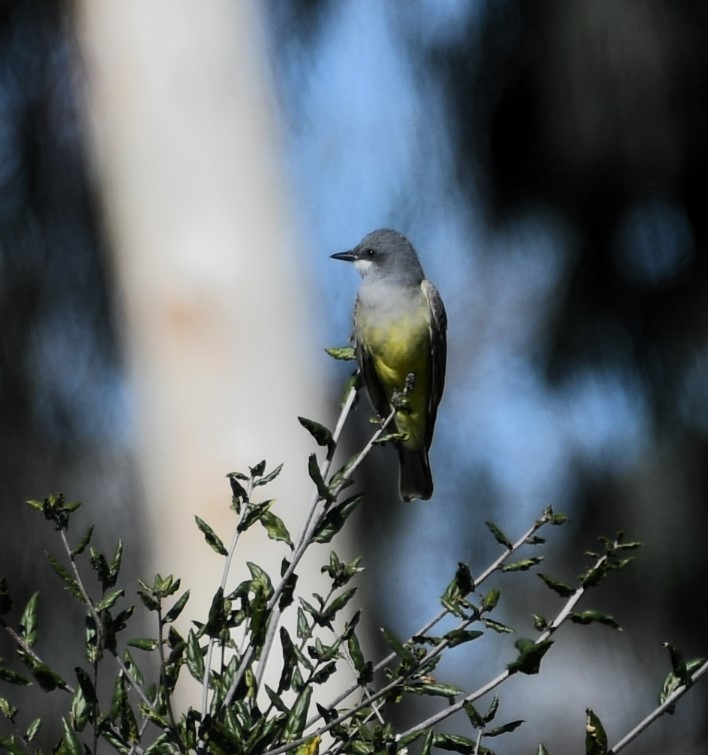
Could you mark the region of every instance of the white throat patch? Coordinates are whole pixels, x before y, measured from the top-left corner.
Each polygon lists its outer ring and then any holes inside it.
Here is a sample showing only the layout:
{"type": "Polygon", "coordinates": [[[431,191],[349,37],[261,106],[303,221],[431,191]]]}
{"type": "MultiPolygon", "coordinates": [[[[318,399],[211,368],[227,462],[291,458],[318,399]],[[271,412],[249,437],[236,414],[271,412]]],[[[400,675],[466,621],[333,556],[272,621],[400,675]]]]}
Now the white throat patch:
{"type": "Polygon", "coordinates": [[[361,259],[356,259],[353,264],[362,277],[366,276],[371,270],[373,264],[371,260],[361,259]]]}

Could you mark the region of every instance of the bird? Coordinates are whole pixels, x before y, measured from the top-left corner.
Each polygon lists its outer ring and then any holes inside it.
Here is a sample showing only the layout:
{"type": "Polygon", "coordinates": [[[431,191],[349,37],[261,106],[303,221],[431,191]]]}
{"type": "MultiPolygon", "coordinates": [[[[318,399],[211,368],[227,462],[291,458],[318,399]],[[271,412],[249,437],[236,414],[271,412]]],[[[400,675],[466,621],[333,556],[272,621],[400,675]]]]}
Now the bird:
{"type": "Polygon", "coordinates": [[[360,374],[373,408],[381,418],[387,417],[395,406],[394,423],[401,438],[395,441],[400,471],[399,489],[402,500],[430,499],[434,488],[428,454],[431,445],[438,407],[444,390],[447,344],[447,314],[438,290],[425,276],[417,254],[410,241],[395,230],[379,229],[368,234],[351,250],[332,254],[331,258],[352,263],[363,278],[355,301],[353,341],[360,374]]]}

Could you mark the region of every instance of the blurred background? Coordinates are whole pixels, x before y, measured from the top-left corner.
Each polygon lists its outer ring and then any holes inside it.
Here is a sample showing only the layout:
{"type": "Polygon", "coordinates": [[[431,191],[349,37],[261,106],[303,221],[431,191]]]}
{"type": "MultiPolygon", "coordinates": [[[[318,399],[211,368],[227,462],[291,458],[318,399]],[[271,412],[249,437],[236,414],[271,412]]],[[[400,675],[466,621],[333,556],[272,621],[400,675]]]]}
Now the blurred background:
{"type": "MultiPolygon", "coordinates": [[[[89,521],[102,520],[106,545],[124,532],[129,573],[188,572],[198,588],[216,569],[192,523],[196,512],[229,538],[228,491],[223,474],[261,460],[286,461],[279,514],[295,527],[298,501],[309,498],[304,468],[311,445],[294,418],[299,414],[332,423],[339,392],[352,367],[331,361],[321,349],[347,342],[358,276],[328,255],[351,247],[372,228],[395,227],[410,238],[445,301],[450,322],[448,376],[431,456],[437,491],[430,503],[400,504],[393,450],[381,449],[368,462],[359,481],[371,494],[357,515],[358,541],[347,545],[367,563],[360,589],[372,621],[407,637],[436,613],[436,601],[461,560],[477,575],[499,551],[483,522],[493,519],[513,540],[549,505],[570,515],[570,524],[549,534],[543,571],[569,581],[586,565],[583,552],[620,529],[644,544],[635,563],[590,595],[585,607],[608,611],[626,629],[622,634],[600,626],[563,628],[539,678],[516,677],[503,689],[498,721],[526,718],[519,731],[490,743],[498,753],[532,752],[540,741],[552,752],[582,751],[585,707],[596,711],[614,742],[653,708],[669,663],[661,642],[670,640],[690,658],[706,653],[706,499],[708,481],[708,277],[704,178],[708,154],[708,8],[700,0],[420,1],[335,0],[122,4],[28,2],[0,4],[0,441],[4,459],[0,490],[5,521],[0,566],[20,604],[50,573],[42,561],[41,529],[20,502],[60,490],[87,503],[89,521]]],[[[700,685],[635,745],[637,753],[703,753],[708,735],[706,691],[700,685]]],[[[441,665],[441,678],[472,690],[515,657],[513,638],[484,638],[441,665]]],[[[532,637],[531,611],[553,616],[561,602],[532,574],[503,581],[499,618],[532,637]]],[[[52,637],[61,641],[73,629],[61,609],[42,604],[52,637]]],[[[369,404],[360,401],[351,446],[368,431],[369,404]]],[[[402,730],[419,709],[394,713],[402,730]]]]}

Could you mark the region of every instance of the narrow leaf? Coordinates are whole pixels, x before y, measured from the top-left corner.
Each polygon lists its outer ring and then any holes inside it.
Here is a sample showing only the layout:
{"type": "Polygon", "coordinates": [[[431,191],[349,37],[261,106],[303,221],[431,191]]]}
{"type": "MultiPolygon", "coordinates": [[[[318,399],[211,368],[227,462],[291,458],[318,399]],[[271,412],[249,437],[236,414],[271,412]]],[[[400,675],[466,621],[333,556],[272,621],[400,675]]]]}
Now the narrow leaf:
{"type": "Polygon", "coordinates": [[[416,660],[415,654],[409,649],[391,632],[382,626],[381,630],[387,643],[391,648],[402,660],[411,662],[416,660]]]}
{"type": "Polygon", "coordinates": [[[333,358],[337,360],[351,361],[356,359],[355,350],[349,346],[344,347],[333,347],[325,348],[325,352],[333,358]]]}
{"type": "Polygon", "coordinates": [[[293,544],[289,532],[281,519],[270,511],[266,511],[261,515],[260,522],[265,528],[269,538],[273,540],[285,542],[292,550],[293,544]]]}
{"type": "Polygon", "coordinates": [[[199,529],[203,534],[207,543],[214,551],[223,556],[227,556],[228,552],[224,546],[221,540],[207,523],[198,516],[195,515],[195,520],[199,529]]]}
{"type": "Polygon", "coordinates": [[[521,638],[514,644],[519,651],[519,655],[516,660],[506,666],[511,673],[520,672],[526,674],[535,674],[539,671],[542,658],[554,642],[549,639],[536,643],[529,639],[521,638]]]}
{"type": "Polygon", "coordinates": [[[96,604],[95,608],[98,613],[102,611],[110,609],[118,600],[119,598],[123,596],[125,591],[122,589],[116,589],[107,594],[96,604]]]}
{"type": "Polygon", "coordinates": [[[201,683],[203,680],[205,667],[203,654],[197,637],[194,631],[190,629],[187,641],[187,647],[186,660],[188,669],[194,679],[201,683]]]}
{"type": "Polygon", "coordinates": [[[322,544],[331,542],[333,538],[341,529],[348,518],[354,511],[363,499],[362,495],[356,495],[345,500],[333,506],[325,512],[318,523],[313,536],[314,541],[322,544]]]}
{"type": "Polygon", "coordinates": [[[190,595],[190,590],[186,590],[169,610],[168,610],[163,619],[164,623],[172,623],[178,618],[189,599],[190,595]]]}
{"type": "Polygon", "coordinates": [[[524,720],[515,720],[494,728],[485,731],[484,733],[485,737],[495,737],[507,733],[512,732],[524,723],[524,720]]]}
{"type": "Polygon", "coordinates": [[[488,519],[485,523],[491,532],[494,536],[497,542],[509,550],[513,549],[513,544],[509,539],[495,523],[488,519]]]}
{"type": "Polygon", "coordinates": [[[89,544],[94,530],[94,525],[90,525],[87,531],[83,536],[79,542],[71,551],[72,558],[83,553],[86,548],[89,544]]]}
{"type": "Polygon", "coordinates": [[[584,625],[592,623],[599,623],[617,630],[622,631],[621,627],[614,618],[602,612],[595,610],[588,610],[580,612],[575,612],[570,615],[570,618],[572,622],[584,625]]]}
{"type": "Polygon", "coordinates": [[[20,633],[25,642],[31,647],[36,643],[38,636],[38,629],[37,620],[39,592],[35,592],[27,602],[20,620],[20,633]]]}
{"type": "Polygon", "coordinates": [[[331,431],[321,424],[312,420],[302,417],[298,417],[298,420],[303,427],[311,434],[319,446],[327,447],[328,451],[332,451],[335,445],[331,431]]]}
{"type": "Polygon", "coordinates": [[[586,711],[586,736],[585,741],[586,755],[606,755],[608,747],[608,740],[603,726],[600,720],[594,712],[589,707],[586,711]]]}
{"type": "Polygon", "coordinates": [[[262,486],[267,484],[274,480],[280,473],[284,465],[281,463],[270,472],[267,474],[260,477],[254,484],[254,486],[262,486]]]}
{"type": "Polygon", "coordinates": [[[286,721],[283,733],[283,743],[291,742],[301,737],[306,723],[313,687],[307,685],[298,696],[294,704],[286,721]]]}
{"type": "Polygon", "coordinates": [[[336,499],[323,479],[320,471],[318,462],[315,454],[310,454],[308,461],[308,473],[310,477],[315,484],[320,498],[329,502],[334,502],[336,499]]]}
{"type": "Polygon", "coordinates": [[[521,560],[513,563],[506,564],[502,566],[502,571],[507,572],[526,571],[537,565],[543,560],[542,555],[521,560]]]}
{"type": "Polygon", "coordinates": [[[79,585],[75,578],[65,569],[61,563],[50,554],[46,554],[48,562],[54,571],[64,582],[69,592],[83,603],[84,601],[84,597],[79,585]]]}
{"type": "Polygon", "coordinates": [[[547,586],[559,595],[566,598],[569,597],[575,593],[575,589],[568,585],[545,574],[539,573],[538,576],[547,586]]]}

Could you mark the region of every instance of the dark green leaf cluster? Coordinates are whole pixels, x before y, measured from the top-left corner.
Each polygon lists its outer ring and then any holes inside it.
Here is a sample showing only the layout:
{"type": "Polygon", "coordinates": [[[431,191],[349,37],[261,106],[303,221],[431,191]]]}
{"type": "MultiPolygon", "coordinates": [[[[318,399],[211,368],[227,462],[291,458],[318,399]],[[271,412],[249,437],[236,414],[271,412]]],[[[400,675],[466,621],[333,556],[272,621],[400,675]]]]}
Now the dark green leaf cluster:
{"type": "MultiPolygon", "coordinates": [[[[230,542],[199,516],[194,519],[208,546],[223,559],[223,574],[203,620],[185,616],[190,596],[176,576],[158,574],[134,587],[121,583],[122,541],[107,556],[93,545],[93,527],[69,541],[70,522],[80,506],[59,495],[28,503],[56,528],[62,547],[62,557],[48,556],[49,565],[84,618],[84,654],[75,664],[72,678],[62,679],[40,653],[39,593],[16,610],[6,578],[0,578],[0,624],[15,644],[17,664],[0,661],[0,684],[30,686],[67,697],[56,753],[94,754],[102,742],[125,754],[215,753],[318,755],[323,746],[330,755],[404,752],[415,743],[423,755],[436,751],[494,755],[489,741],[515,731],[524,721],[498,722],[499,698],[478,702],[514,674],[537,674],[559,628],[568,621],[580,625],[599,623],[619,630],[616,620],[597,610],[577,608],[586,591],[632,560],[626,553],[639,547],[619,535],[612,540],[601,539],[602,549],[574,585],[542,573],[541,581],[564,602],[554,619],[532,614],[537,637],[515,639],[516,657],[494,678],[474,691],[463,690],[438,677],[440,659],[484,636],[505,642],[514,629],[494,616],[502,601],[501,582],[538,567],[544,556],[519,552],[545,544],[540,529],[563,524],[567,517],[548,508],[516,542],[491,521],[486,524],[501,551],[493,563],[474,578],[469,565],[461,562],[440,597],[442,610],[415,634],[403,640],[386,627],[381,632],[390,652],[378,662],[368,656],[360,631],[362,612],[355,606],[357,576],[363,571],[359,557],[347,562],[331,550],[320,569],[328,584],[325,590],[304,592],[298,572],[306,550],[331,543],[363,500],[360,495],[342,496],[362,458],[376,445],[398,439],[395,433],[386,433],[387,419],[377,419],[378,428],[365,448],[330,475],[342,423],[333,432],[314,420],[298,418],[326,457],[309,456],[308,472],[316,490],[299,534],[294,538],[274,511],[275,499],[258,497],[262,489],[280,475],[282,464],[267,472],[265,460],[228,476],[235,519],[230,542]],[[241,535],[261,531],[283,553],[278,574],[270,574],[255,562],[246,562],[249,577],[226,589],[241,535]],[[410,697],[426,696],[437,711],[405,732],[396,731],[387,711],[410,697]],[[190,676],[201,688],[200,703],[178,713],[173,702],[181,677],[190,676]],[[441,731],[441,723],[459,711],[473,730],[469,736],[441,731]],[[336,675],[345,691],[324,703],[316,691],[336,675]],[[152,632],[133,632],[136,606],[151,618],[152,632]],[[286,611],[292,621],[280,621],[286,611]],[[485,584],[493,576],[499,583],[485,584]]],[[[42,728],[41,717],[23,723],[20,711],[5,697],[0,695],[0,714],[8,733],[0,735],[0,746],[12,753],[31,752],[42,728]]],[[[706,668],[703,659],[686,662],[674,647],[668,645],[673,667],[660,696],[670,713],[676,700],[706,668]]],[[[586,752],[603,755],[609,752],[600,718],[587,709],[586,752]]],[[[342,406],[351,407],[359,378],[352,376],[342,406]]],[[[328,351],[337,359],[351,359],[354,353],[348,348],[328,351]]],[[[406,404],[405,392],[397,399],[399,409],[406,404]]],[[[536,755],[548,755],[541,744],[536,755]]]]}

